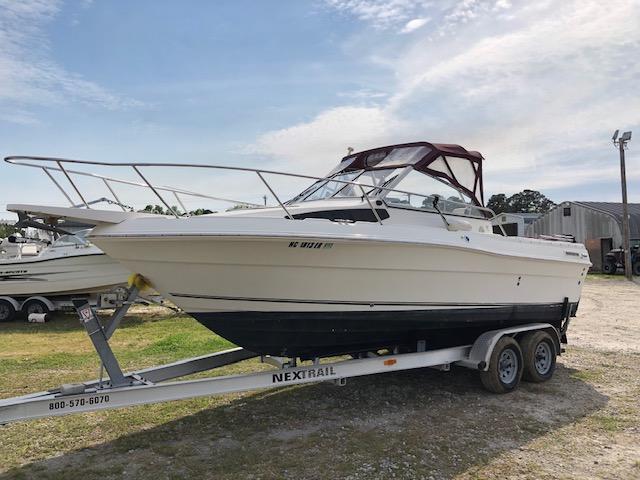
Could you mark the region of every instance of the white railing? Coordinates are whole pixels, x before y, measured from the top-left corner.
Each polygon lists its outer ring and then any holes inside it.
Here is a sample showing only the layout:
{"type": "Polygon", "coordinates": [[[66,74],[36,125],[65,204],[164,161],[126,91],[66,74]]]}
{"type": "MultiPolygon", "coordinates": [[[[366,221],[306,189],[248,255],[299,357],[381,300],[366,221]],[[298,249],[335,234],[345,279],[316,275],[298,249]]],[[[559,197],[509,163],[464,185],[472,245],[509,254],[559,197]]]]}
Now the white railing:
{"type": "MultiPolygon", "coordinates": [[[[264,175],[272,175],[338,183],[352,185],[360,190],[362,194],[361,198],[366,201],[378,223],[382,224],[382,220],[369,195],[373,191],[394,192],[429,199],[428,195],[353,181],[343,180],[327,177],[321,177],[270,170],[240,167],[204,164],[126,162],[122,163],[75,160],[59,158],[28,156],[9,156],[4,159],[7,163],[41,169],[61,192],[72,206],[77,206],[69,194],[50,172],[61,172],[67,180],[85,207],[90,209],[91,202],[87,201],[71,176],[83,176],[101,180],[105,185],[114,198],[114,203],[126,211],[125,205],[121,202],[113,187],[113,184],[122,184],[150,189],[165,207],[177,218],[182,218],[160,193],[171,193],[185,212],[189,212],[183,202],[180,195],[227,202],[254,208],[264,208],[257,204],[204,194],[174,187],[153,185],[140,170],[152,167],[175,168],[213,169],[226,171],[245,172],[256,174],[275,199],[287,218],[294,219],[286,206],[266,179],[264,175]],[[136,182],[68,168],[64,165],[90,165],[102,167],[131,167],[143,182],[136,182]],[[364,188],[372,189],[367,193],[364,188]]],[[[447,203],[458,204],[462,207],[488,213],[492,219],[496,214],[489,208],[477,205],[471,205],[446,199],[447,203]]],[[[434,204],[434,211],[441,212],[434,204]]],[[[487,218],[483,213],[478,217],[487,218]]]]}

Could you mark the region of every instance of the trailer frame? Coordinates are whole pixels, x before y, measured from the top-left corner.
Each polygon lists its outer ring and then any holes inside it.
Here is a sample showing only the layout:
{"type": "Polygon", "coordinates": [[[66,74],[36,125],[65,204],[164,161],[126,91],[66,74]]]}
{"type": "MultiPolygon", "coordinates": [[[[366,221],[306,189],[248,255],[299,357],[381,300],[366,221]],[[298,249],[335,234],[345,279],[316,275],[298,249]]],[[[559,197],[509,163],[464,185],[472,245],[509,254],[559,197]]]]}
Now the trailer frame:
{"type": "Polygon", "coordinates": [[[343,386],[348,378],[381,373],[429,367],[447,371],[454,365],[487,372],[490,366],[490,358],[497,343],[504,336],[515,336],[537,331],[546,331],[552,336],[556,356],[561,354],[560,331],[548,323],[534,323],[484,332],[473,344],[426,351],[424,341],[417,341],[415,352],[400,353],[394,348],[385,353],[369,352],[352,359],[313,359],[310,364],[298,365],[296,359],[259,355],[243,348],[235,348],[124,374],[109,344],[109,339],[117,329],[139,291],[133,287],[126,302],[116,309],[106,325],[101,321],[91,304],[85,299],[75,299],[74,304],[81,323],[85,329],[101,362],[99,379],[76,384],[68,384],[49,390],[12,398],[0,399],[0,424],[48,417],[237,392],[327,381],[343,386]],[[219,376],[178,381],[168,381],[181,377],[215,369],[257,357],[264,363],[272,365],[275,369],[244,374],[219,376]],[[105,369],[109,379],[102,378],[105,369]]]}

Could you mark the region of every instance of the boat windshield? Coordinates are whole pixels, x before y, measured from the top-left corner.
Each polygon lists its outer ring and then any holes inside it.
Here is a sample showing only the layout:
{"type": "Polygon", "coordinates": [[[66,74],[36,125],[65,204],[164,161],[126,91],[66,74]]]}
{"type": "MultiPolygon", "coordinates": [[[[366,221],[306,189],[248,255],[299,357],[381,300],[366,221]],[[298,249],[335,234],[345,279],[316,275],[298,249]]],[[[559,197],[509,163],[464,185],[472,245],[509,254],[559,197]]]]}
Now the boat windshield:
{"type": "Polygon", "coordinates": [[[365,171],[364,169],[338,173],[328,177],[340,181],[325,180],[321,180],[315,183],[290,201],[310,201],[338,197],[358,197],[362,195],[362,189],[356,185],[341,183],[347,181],[362,184],[365,192],[369,195],[380,193],[378,187],[385,187],[395,180],[402,170],[401,168],[389,168],[385,169],[373,170],[365,171]]]}
{"type": "Polygon", "coordinates": [[[52,247],[73,246],[71,245],[80,246],[84,246],[89,243],[86,236],[90,230],[83,230],[71,235],[62,235],[52,243],[52,247]]]}
{"type": "Polygon", "coordinates": [[[466,216],[474,216],[485,218],[483,211],[474,204],[468,195],[446,182],[434,177],[413,170],[400,181],[394,188],[401,191],[391,191],[386,194],[385,201],[388,205],[398,207],[405,207],[435,212],[436,210],[433,205],[435,199],[438,198],[438,209],[445,213],[456,214],[466,216]]]}

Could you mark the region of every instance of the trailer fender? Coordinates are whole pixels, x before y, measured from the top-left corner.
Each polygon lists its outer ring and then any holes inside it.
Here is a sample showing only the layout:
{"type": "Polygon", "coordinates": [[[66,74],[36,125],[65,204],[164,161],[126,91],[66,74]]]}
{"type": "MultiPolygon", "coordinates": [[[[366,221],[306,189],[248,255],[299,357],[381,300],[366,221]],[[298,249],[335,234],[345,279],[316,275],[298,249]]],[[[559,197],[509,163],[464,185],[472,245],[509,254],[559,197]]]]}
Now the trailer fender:
{"type": "Polygon", "coordinates": [[[557,355],[561,354],[560,339],[558,330],[548,323],[534,323],[508,328],[488,331],[479,336],[473,344],[467,359],[456,362],[457,365],[463,366],[469,368],[483,371],[487,371],[489,367],[489,360],[495,346],[501,337],[508,335],[516,338],[521,334],[529,331],[540,330],[548,332],[553,338],[557,355]]]}
{"type": "Polygon", "coordinates": [[[21,306],[19,302],[14,299],[14,298],[6,296],[0,296],[0,300],[2,300],[6,301],[12,305],[13,306],[15,310],[19,312],[21,310],[21,306]]]}
{"type": "Polygon", "coordinates": [[[57,310],[57,309],[53,302],[51,302],[48,298],[41,296],[33,296],[28,298],[21,304],[20,309],[30,301],[35,300],[39,301],[46,305],[50,312],[53,312],[57,310]]]}

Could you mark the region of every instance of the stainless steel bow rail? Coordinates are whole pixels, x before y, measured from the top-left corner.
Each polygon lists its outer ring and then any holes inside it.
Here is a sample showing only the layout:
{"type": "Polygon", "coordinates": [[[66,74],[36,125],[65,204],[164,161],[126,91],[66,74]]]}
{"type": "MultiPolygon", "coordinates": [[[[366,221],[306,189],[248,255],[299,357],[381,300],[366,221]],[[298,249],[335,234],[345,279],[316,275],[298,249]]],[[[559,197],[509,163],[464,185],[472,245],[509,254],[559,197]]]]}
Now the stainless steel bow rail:
{"type": "Polygon", "coordinates": [[[75,302],[80,321],[87,333],[101,362],[101,378],[103,367],[109,377],[81,383],[63,385],[57,388],[28,395],[0,400],[0,424],[18,421],[198,397],[308,383],[329,381],[344,386],[347,378],[380,373],[428,367],[448,371],[453,364],[486,372],[510,367],[492,356],[494,349],[502,337],[519,335],[539,331],[552,332],[556,353],[561,354],[557,330],[549,324],[540,323],[486,332],[477,339],[473,345],[463,345],[442,349],[426,351],[424,341],[418,341],[414,352],[398,354],[393,348],[386,353],[374,352],[360,354],[359,358],[321,363],[318,358],[306,365],[299,365],[296,360],[279,357],[260,357],[261,361],[277,368],[271,370],[239,375],[229,375],[179,381],[168,381],[184,376],[212,370],[259,356],[243,348],[236,348],[124,374],[109,344],[110,337],[115,332],[137,293],[133,287],[126,302],[115,312],[105,326],[90,305],[84,301],[75,302]]]}
{"type": "MultiPolygon", "coordinates": [[[[208,169],[251,173],[256,175],[272,195],[287,218],[294,219],[287,208],[287,202],[282,200],[265,176],[271,175],[338,183],[352,186],[361,192],[361,198],[367,203],[378,223],[383,223],[369,193],[380,191],[398,193],[428,199],[428,195],[376,185],[326,177],[321,177],[270,170],[207,164],[127,162],[123,163],[90,161],[48,157],[26,156],[9,156],[4,159],[7,163],[41,169],[65,197],[71,206],[77,206],[78,202],[74,202],[70,194],[52,174],[52,172],[61,172],[80,200],[80,204],[91,209],[91,204],[85,199],[78,186],[73,180],[73,175],[89,177],[102,181],[113,196],[115,204],[126,210],[112,186],[118,184],[148,188],[177,219],[181,217],[163,196],[160,192],[171,193],[184,211],[188,212],[180,196],[188,196],[228,202],[253,208],[264,208],[263,206],[247,202],[209,195],[174,187],[153,185],[141,171],[149,167],[164,168],[177,168],[208,169]],[[130,167],[143,182],[135,182],[64,167],[68,164],[73,165],[89,165],[103,167],[130,167]],[[370,189],[368,193],[365,189],[370,189]]],[[[497,215],[489,208],[478,205],[472,205],[447,199],[446,202],[458,205],[466,209],[487,213],[491,219],[497,215]]],[[[488,218],[482,213],[476,217],[488,218]]],[[[441,182],[438,177],[432,177],[441,182]]]]}

